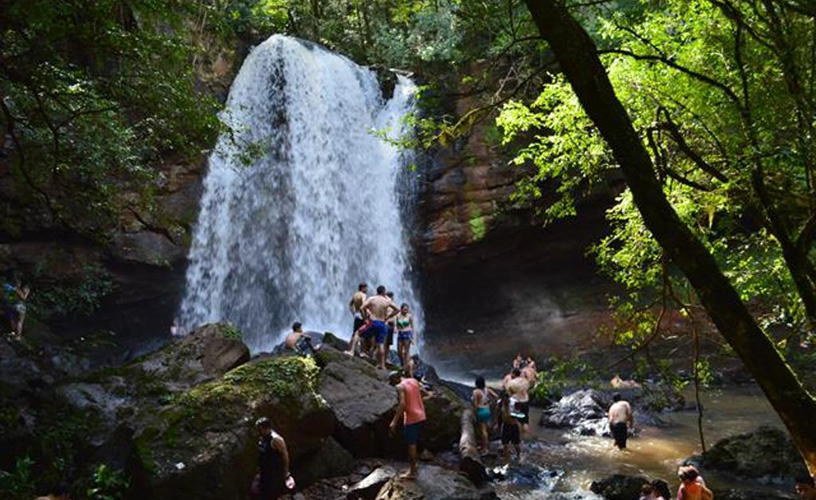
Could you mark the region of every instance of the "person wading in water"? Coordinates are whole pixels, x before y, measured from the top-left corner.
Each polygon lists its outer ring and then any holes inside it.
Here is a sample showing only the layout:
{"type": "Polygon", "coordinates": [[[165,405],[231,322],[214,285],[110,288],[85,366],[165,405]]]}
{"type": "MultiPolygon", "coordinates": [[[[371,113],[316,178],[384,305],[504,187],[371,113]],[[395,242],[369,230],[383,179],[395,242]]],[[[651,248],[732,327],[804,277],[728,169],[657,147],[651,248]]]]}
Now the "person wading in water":
{"type": "Polygon", "coordinates": [[[620,394],[616,393],[613,396],[613,403],[610,407],[608,413],[608,419],[610,431],[614,440],[615,446],[622,450],[626,448],[626,444],[628,436],[628,428],[633,426],[633,419],[632,410],[630,404],[622,399],[620,394]]]}
{"type": "Polygon", "coordinates": [[[410,469],[400,477],[407,479],[415,479],[417,475],[417,445],[426,416],[420,383],[412,377],[406,377],[396,371],[389,374],[389,383],[396,387],[399,400],[394,416],[389,427],[389,431],[393,436],[395,432],[400,419],[402,419],[404,427],[403,434],[404,440],[408,447],[410,469]]]}
{"type": "Polygon", "coordinates": [[[253,491],[258,499],[265,500],[276,499],[286,489],[294,489],[295,483],[289,471],[289,456],[285,441],[281,436],[272,430],[272,425],[269,419],[265,417],[261,417],[255,422],[260,436],[258,443],[258,474],[256,478],[257,487],[253,483],[253,491]]]}
{"type": "Polygon", "coordinates": [[[390,318],[392,309],[395,314],[399,310],[387,296],[385,287],[381,285],[377,289],[377,295],[371,297],[367,299],[361,308],[363,314],[371,319],[372,323],[367,332],[371,334],[377,345],[379,368],[385,370],[385,343],[387,335],[386,321],[390,318]]]}
{"type": "Polygon", "coordinates": [[[497,395],[490,389],[486,387],[485,379],[480,376],[475,381],[475,388],[472,394],[472,405],[478,428],[481,440],[480,449],[480,454],[485,454],[489,452],[488,424],[492,421],[492,416],[490,408],[490,398],[497,399],[497,395]]]}
{"type": "Polygon", "coordinates": [[[524,435],[527,433],[529,421],[529,394],[530,382],[523,376],[519,368],[513,368],[510,380],[506,382],[505,388],[510,396],[509,404],[512,417],[520,424],[524,435]]]}

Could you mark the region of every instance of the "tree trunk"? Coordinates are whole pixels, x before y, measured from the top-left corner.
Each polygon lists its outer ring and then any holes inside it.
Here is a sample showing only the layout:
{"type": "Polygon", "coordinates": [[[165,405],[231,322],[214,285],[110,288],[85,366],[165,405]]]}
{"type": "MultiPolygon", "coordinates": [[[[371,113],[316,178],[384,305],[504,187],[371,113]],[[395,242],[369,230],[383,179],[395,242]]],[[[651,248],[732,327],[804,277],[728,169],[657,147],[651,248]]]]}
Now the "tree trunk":
{"type": "Polygon", "coordinates": [[[617,97],[599,58],[595,44],[579,24],[572,18],[562,0],[525,0],[536,25],[554,53],[580,102],[611,148],[647,227],[669,257],[686,275],[714,323],[757,381],[770,402],[781,418],[803,456],[812,474],[816,472],[816,425],[811,424],[816,412],[816,401],[802,385],[768,337],[758,325],[708,251],[681,220],[668,201],[655,175],[651,159],[633,126],[626,111],[617,97]]]}
{"type": "Polygon", "coordinates": [[[472,410],[468,408],[462,412],[461,425],[461,432],[459,445],[460,459],[460,470],[466,474],[475,484],[481,484],[487,480],[487,474],[481,459],[477,445],[477,441],[473,419],[473,414],[472,410]]]}

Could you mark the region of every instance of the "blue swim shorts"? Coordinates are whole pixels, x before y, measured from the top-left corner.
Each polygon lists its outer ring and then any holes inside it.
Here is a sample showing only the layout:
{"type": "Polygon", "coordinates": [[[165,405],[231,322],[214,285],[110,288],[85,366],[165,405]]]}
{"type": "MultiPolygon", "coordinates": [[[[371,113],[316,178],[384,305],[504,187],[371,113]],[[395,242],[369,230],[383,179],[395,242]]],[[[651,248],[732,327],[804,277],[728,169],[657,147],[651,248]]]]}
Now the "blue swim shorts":
{"type": "Polygon", "coordinates": [[[383,344],[387,336],[387,328],[385,322],[376,320],[374,320],[371,326],[366,333],[370,336],[373,336],[377,344],[383,344]]]}
{"type": "Polygon", "coordinates": [[[420,435],[423,422],[419,422],[411,424],[404,426],[404,434],[403,432],[405,443],[408,445],[413,445],[417,444],[420,435]]]}

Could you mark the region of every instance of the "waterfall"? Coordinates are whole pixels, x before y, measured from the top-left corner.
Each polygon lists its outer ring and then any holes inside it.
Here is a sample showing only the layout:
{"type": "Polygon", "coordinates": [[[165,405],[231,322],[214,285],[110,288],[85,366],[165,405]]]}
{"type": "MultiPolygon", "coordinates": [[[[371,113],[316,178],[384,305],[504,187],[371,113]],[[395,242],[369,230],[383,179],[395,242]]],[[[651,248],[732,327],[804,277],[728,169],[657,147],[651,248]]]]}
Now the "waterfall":
{"type": "Polygon", "coordinates": [[[409,303],[419,326],[423,314],[412,282],[410,241],[405,221],[410,220],[416,181],[409,171],[412,154],[375,135],[374,130],[386,131],[391,139],[403,134],[401,118],[412,109],[415,85],[400,75],[391,99],[384,103],[375,73],[317,45],[276,34],[250,52],[233,84],[223,117],[232,132],[222,134],[210,158],[199,215],[190,250],[185,293],[177,322],[184,332],[208,322],[227,321],[239,327],[252,351],[271,349],[295,320],[302,322],[306,330],[331,331],[348,339],[353,326],[347,303],[360,282],[368,282],[370,294],[380,283],[395,293],[396,303],[409,303]]]}

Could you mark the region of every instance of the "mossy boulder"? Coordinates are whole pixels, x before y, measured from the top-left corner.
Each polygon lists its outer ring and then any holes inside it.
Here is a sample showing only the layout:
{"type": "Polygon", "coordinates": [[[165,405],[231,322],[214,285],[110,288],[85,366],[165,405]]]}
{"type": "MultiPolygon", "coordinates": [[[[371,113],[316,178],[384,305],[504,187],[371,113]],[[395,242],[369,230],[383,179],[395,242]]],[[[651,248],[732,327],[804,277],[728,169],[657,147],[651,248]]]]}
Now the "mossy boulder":
{"type": "Polygon", "coordinates": [[[171,378],[174,383],[185,383],[193,385],[215,378],[249,361],[250,355],[249,349],[242,341],[240,332],[230,324],[208,324],[197,329],[190,334],[160,350],[141,359],[135,365],[144,371],[158,377],[171,378]]]}
{"type": "Polygon", "coordinates": [[[169,499],[194,494],[199,499],[242,498],[247,494],[256,466],[256,448],[257,436],[253,421],[259,416],[272,418],[274,429],[286,439],[295,476],[303,459],[319,450],[334,429],[334,415],[316,391],[318,369],[313,360],[299,357],[274,357],[243,365],[229,372],[220,379],[197,386],[154,414],[147,425],[136,434],[136,441],[144,470],[149,471],[140,481],[139,490],[150,493],[152,499],[169,499]]]}

